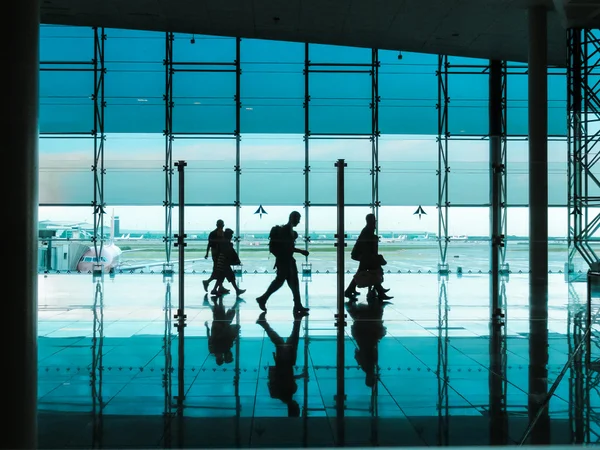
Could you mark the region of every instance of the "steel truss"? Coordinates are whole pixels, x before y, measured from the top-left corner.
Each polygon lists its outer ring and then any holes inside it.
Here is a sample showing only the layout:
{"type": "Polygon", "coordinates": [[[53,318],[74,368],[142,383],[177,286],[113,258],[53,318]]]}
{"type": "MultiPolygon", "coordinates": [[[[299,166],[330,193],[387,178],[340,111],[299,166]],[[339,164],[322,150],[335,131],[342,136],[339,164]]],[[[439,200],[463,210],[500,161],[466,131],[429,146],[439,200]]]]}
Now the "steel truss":
{"type": "Polygon", "coordinates": [[[106,36],[103,28],[94,27],[94,56],[93,60],[94,90],[92,97],[94,104],[94,116],[92,133],[94,145],[94,161],[92,166],[94,189],[92,205],[94,220],[94,229],[92,239],[94,247],[96,261],[93,276],[101,276],[104,272],[101,257],[104,240],[104,217],[106,205],[104,199],[104,176],[106,172],[104,165],[105,120],[104,120],[106,103],[105,99],[104,80],[106,72],[104,57],[104,51],[106,36]]]}
{"type": "Polygon", "coordinates": [[[600,206],[600,181],[597,175],[597,164],[600,159],[600,151],[597,145],[600,138],[600,129],[598,125],[600,118],[600,43],[597,30],[581,29],[569,29],[567,36],[568,61],[567,74],[568,143],[568,197],[569,231],[568,241],[569,247],[569,270],[572,271],[573,257],[578,252],[589,266],[600,261],[591,244],[598,240],[598,231],[600,227],[600,214],[591,210],[600,206]]]}
{"type": "Polygon", "coordinates": [[[103,377],[103,343],[104,339],[103,328],[103,282],[99,280],[95,282],[95,289],[93,307],[93,319],[92,354],[92,360],[90,372],[90,379],[92,403],[93,448],[103,448],[102,442],[103,434],[103,411],[104,405],[102,393],[103,377]]]}

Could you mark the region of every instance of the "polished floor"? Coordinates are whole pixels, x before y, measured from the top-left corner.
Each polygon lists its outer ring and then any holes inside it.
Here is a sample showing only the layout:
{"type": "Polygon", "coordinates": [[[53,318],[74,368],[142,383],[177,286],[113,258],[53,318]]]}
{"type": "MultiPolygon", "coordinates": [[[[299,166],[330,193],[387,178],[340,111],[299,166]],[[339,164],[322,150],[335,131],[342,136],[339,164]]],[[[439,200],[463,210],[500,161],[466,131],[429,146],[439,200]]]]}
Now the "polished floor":
{"type": "MultiPolygon", "coordinates": [[[[243,275],[239,284],[247,291],[237,303],[234,295],[223,296],[223,309],[203,292],[201,275],[185,275],[185,339],[177,338],[178,280],[166,284],[160,274],[120,275],[95,284],[90,275],[61,275],[39,277],[39,448],[275,447],[385,445],[412,446],[519,444],[529,429],[529,340],[528,275],[513,274],[502,285],[507,312],[499,346],[491,345],[489,318],[489,277],[485,275],[453,275],[446,279],[424,274],[388,275],[385,284],[394,298],[383,307],[367,302],[363,291],[356,304],[347,305],[343,370],[337,371],[336,310],[336,275],[315,275],[300,285],[311,314],[294,322],[289,289],[285,286],[269,300],[267,313],[263,317],[254,299],[265,290],[273,275],[243,275]],[[342,373],[345,397],[344,421],[337,421],[336,397],[342,373]],[[299,334],[295,353],[293,331],[299,334]],[[284,360],[291,367],[281,372],[284,360]]],[[[549,352],[547,389],[556,388],[548,404],[548,417],[542,416],[529,439],[558,444],[600,442],[600,340],[596,323],[588,355],[586,336],[586,283],[565,283],[563,275],[550,275],[548,338],[549,352]]],[[[600,306],[600,299],[593,299],[593,314],[600,306]]]]}

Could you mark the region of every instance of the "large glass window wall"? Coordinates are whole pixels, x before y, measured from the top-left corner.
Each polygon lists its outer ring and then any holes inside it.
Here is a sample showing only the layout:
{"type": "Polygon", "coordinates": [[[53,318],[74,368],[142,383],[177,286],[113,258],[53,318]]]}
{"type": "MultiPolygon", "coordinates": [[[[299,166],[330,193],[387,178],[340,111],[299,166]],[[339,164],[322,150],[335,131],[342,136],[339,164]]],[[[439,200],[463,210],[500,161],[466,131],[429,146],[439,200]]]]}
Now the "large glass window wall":
{"type": "MultiPolygon", "coordinates": [[[[335,234],[336,160],[343,157],[347,163],[345,193],[348,210],[377,213],[382,251],[406,270],[435,271],[443,258],[439,243],[449,243],[445,262],[454,266],[461,246],[481,246],[481,255],[461,259],[461,269],[486,271],[489,240],[490,168],[487,114],[489,76],[486,61],[451,57],[441,65],[438,56],[310,44],[110,29],[43,26],[41,35],[40,124],[40,207],[90,207],[92,235],[100,222],[93,210],[103,212],[102,226],[110,226],[111,211],[122,207],[121,220],[154,223],[153,229],[127,230],[146,241],[150,235],[173,242],[179,197],[177,160],[185,160],[185,206],[202,210],[207,234],[223,208],[230,208],[237,248],[245,255],[249,235],[264,245],[272,223],[285,221],[286,211],[299,210],[305,220],[300,226],[303,245],[316,245],[317,236],[335,234]],[[427,252],[411,257],[409,249],[415,239],[427,252]],[[439,109],[446,111],[445,125],[439,123],[439,109]],[[440,84],[445,88],[450,101],[440,95],[440,84]],[[249,218],[259,217],[259,231],[249,218]],[[127,217],[137,207],[146,211],[127,217]],[[446,195],[438,196],[444,182],[446,195]]],[[[506,67],[506,216],[508,240],[527,247],[528,239],[520,217],[507,210],[524,211],[528,200],[526,121],[526,79],[524,66],[514,63],[506,67]]],[[[552,68],[549,85],[549,203],[558,216],[567,217],[567,188],[564,71],[552,68]]],[[[553,220],[549,231],[553,246],[565,247],[566,231],[553,220]]],[[[528,260],[509,250],[504,256],[511,265],[527,271],[528,260]]],[[[67,213],[60,213],[55,220],[70,220],[67,213]]]]}
{"type": "MultiPolygon", "coordinates": [[[[97,408],[105,414],[160,414],[170,421],[180,394],[185,395],[186,415],[233,417],[337,417],[335,396],[341,379],[345,384],[347,416],[421,417],[434,417],[440,429],[422,434],[445,436],[451,415],[462,416],[467,407],[481,415],[488,393],[488,337],[490,248],[490,162],[487,61],[311,44],[121,30],[43,26],[41,39],[39,271],[40,275],[40,409],[97,408]],[[275,295],[266,321],[254,303],[239,309],[241,301],[225,296],[224,311],[203,284],[214,268],[207,240],[219,219],[230,229],[242,264],[234,266],[236,284],[254,297],[272,281],[275,261],[267,246],[270,227],[287,222],[291,210],[301,212],[297,245],[310,251],[308,258],[297,256],[302,302],[312,309],[299,328],[291,319],[287,287],[275,295]],[[351,257],[352,248],[370,212],[377,215],[380,252],[386,257],[385,284],[397,301],[384,313],[347,306],[345,335],[337,335],[334,273],[343,270],[347,284],[359,265],[351,257]],[[294,401],[281,402],[270,378],[279,338],[297,342],[294,401]],[[345,266],[336,265],[337,159],[345,159],[345,266]],[[219,354],[211,338],[225,316],[233,330],[228,349],[219,354]],[[181,328],[180,278],[170,271],[185,271],[185,324],[181,328]],[[99,263],[111,267],[109,282],[90,284],[99,263]],[[439,264],[447,264],[451,276],[438,276],[439,264]],[[51,338],[69,339],[59,352],[51,338]],[[344,360],[337,359],[340,341],[345,347],[344,360]],[[66,277],[58,275],[78,272],[86,275],[66,277]],[[183,231],[185,247],[177,240],[183,231]]],[[[526,292],[529,252],[526,78],[522,65],[509,65],[506,77],[506,187],[503,217],[507,243],[501,256],[513,274],[502,278],[502,296],[511,295],[509,365],[512,378],[506,396],[515,405],[526,405],[523,334],[528,332],[526,292]]],[[[560,272],[568,259],[567,166],[564,72],[553,68],[549,84],[549,271],[560,272]]],[[[563,305],[566,287],[551,290],[551,305],[563,305]]],[[[563,310],[554,315],[553,331],[565,334],[563,310]]],[[[228,436],[239,447],[240,421],[228,436]]],[[[562,350],[553,368],[557,374],[567,358],[562,350]]],[[[559,413],[567,402],[554,399],[550,411],[559,413]]],[[[340,434],[357,443],[353,425],[340,434]]],[[[578,269],[585,264],[576,254],[572,261],[578,269]]],[[[375,425],[371,427],[371,444],[377,441],[375,425]]]]}

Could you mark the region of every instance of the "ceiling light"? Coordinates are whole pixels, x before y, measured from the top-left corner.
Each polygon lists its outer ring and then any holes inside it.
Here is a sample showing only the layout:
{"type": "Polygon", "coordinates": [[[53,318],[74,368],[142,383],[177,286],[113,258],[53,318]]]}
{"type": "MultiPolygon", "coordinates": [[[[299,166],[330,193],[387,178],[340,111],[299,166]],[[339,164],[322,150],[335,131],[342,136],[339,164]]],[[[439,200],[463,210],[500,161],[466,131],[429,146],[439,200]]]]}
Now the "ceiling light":
{"type": "Polygon", "coordinates": [[[139,102],[146,102],[149,100],[145,99],[139,98],[136,100],[139,102]]]}
{"type": "Polygon", "coordinates": [[[251,107],[247,107],[246,110],[251,111],[254,109],[251,107]]]}

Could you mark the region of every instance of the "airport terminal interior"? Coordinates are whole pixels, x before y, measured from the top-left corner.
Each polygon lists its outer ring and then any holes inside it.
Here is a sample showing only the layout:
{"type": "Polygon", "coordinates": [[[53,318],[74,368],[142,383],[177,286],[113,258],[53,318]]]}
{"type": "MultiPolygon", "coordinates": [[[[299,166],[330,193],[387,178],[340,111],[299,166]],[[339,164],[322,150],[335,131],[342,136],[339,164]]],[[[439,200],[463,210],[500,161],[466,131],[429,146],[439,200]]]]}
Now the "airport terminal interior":
{"type": "Polygon", "coordinates": [[[531,171],[528,109],[528,62],[279,40],[45,23],[40,26],[39,107],[38,313],[38,448],[179,448],[596,444],[600,443],[600,274],[597,270],[600,183],[597,176],[600,62],[600,33],[592,29],[564,30],[565,63],[547,66],[547,181],[547,237],[530,232],[531,171]],[[286,224],[293,210],[300,214],[295,242],[300,303],[310,311],[299,311],[293,293],[296,274],[264,303],[260,300],[278,271],[269,238],[273,226],[286,224]],[[209,236],[220,219],[233,234],[230,247],[239,255],[220,291],[215,286],[209,236]],[[353,251],[370,216],[377,219],[373,232],[385,264],[367,281],[353,251]],[[531,298],[531,273],[547,277],[547,303],[541,315],[531,298]],[[356,295],[346,288],[356,278],[356,295]]]}

